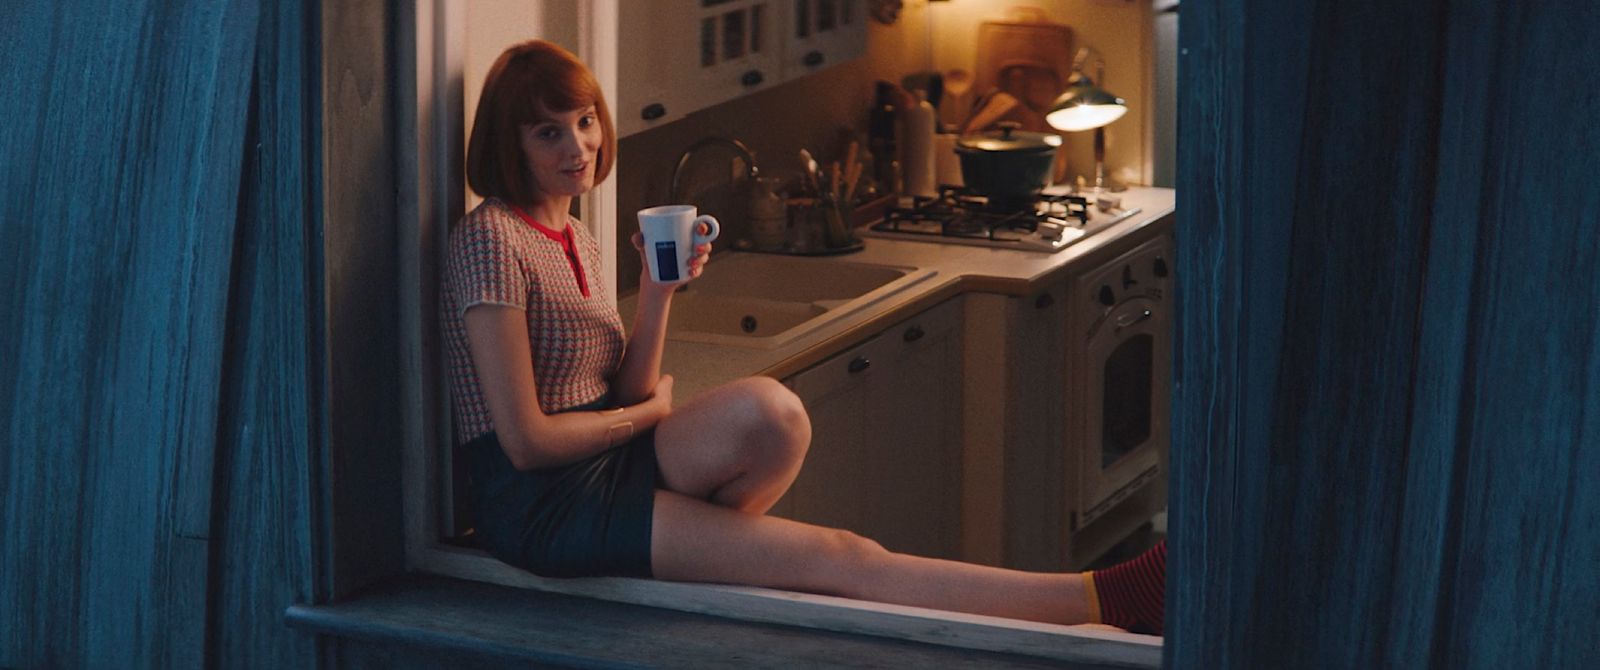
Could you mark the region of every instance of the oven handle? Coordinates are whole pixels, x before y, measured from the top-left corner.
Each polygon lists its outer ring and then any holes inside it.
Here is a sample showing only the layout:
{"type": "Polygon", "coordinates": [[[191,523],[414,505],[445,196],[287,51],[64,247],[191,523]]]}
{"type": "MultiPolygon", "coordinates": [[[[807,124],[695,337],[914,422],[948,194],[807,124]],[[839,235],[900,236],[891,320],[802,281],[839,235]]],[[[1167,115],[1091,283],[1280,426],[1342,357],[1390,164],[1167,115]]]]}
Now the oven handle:
{"type": "Polygon", "coordinates": [[[1116,320],[1116,330],[1120,331],[1149,319],[1153,315],[1151,310],[1147,308],[1135,315],[1133,314],[1119,316],[1116,320]]]}

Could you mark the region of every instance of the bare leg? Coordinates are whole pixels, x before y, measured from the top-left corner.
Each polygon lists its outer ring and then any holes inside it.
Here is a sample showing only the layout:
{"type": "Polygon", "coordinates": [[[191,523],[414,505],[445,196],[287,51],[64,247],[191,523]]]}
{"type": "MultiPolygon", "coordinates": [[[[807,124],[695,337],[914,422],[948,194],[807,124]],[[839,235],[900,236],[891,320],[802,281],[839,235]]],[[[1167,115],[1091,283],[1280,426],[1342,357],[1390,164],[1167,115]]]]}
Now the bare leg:
{"type": "Polygon", "coordinates": [[[657,490],[652,535],[653,574],[659,579],[761,586],[842,596],[865,600],[1063,624],[1079,624],[1093,621],[1082,574],[1032,573],[888,552],[875,542],[846,531],[820,527],[780,518],[744,513],[668,491],[657,490]]]}
{"type": "Polygon", "coordinates": [[[777,381],[763,376],[741,379],[697,395],[666,418],[656,427],[655,444],[665,489],[755,514],[764,513],[782,497],[798,473],[811,438],[809,419],[799,398],[777,381]]]}

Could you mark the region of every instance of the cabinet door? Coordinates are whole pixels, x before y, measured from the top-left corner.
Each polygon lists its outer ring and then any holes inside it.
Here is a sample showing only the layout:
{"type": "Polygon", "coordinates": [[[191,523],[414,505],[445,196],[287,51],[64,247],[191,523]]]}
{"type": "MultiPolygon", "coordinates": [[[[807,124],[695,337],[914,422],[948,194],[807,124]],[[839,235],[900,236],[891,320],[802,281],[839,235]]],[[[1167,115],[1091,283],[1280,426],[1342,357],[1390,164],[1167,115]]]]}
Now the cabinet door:
{"type": "Polygon", "coordinates": [[[628,4],[623,10],[619,51],[619,110],[616,117],[620,137],[659,126],[693,112],[775,84],[781,79],[778,19],[780,0],[672,0],[659,2],[628,4]]]}
{"type": "Polygon", "coordinates": [[[619,137],[666,124],[689,113],[694,94],[690,88],[697,55],[697,35],[688,0],[673,0],[668,2],[631,3],[620,9],[618,49],[618,98],[613,114],[619,137]]]}
{"type": "Polygon", "coordinates": [[[887,331],[883,374],[870,379],[867,423],[870,442],[863,451],[867,468],[879,484],[868,489],[867,503],[874,512],[874,538],[893,551],[952,559],[961,559],[961,349],[959,303],[953,299],[887,331]]]}
{"type": "Polygon", "coordinates": [[[1006,352],[1008,358],[1006,387],[1011,396],[1006,404],[1006,451],[1005,508],[1007,512],[1004,563],[1007,567],[1040,571],[1064,570],[1068,518],[1063,508],[1067,494],[1063,469],[1069,465],[1064,444],[1063,411],[1072,405],[1062,397],[1066,387],[1065,354],[1071,347],[1067,327],[1068,287],[1062,280],[1032,295],[1008,298],[1006,352]]]}
{"type": "Polygon", "coordinates": [[[881,352],[886,340],[874,338],[791,377],[790,386],[805,404],[812,426],[812,442],[802,469],[789,492],[776,508],[785,511],[795,520],[831,527],[848,529],[869,537],[879,528],[867,503],[874,478],[869,466],[870,456],[866,451],[872,443],[868,420],[869,402],[872,389],[868,379],[885,374],[881,352]]]}
{"type": "Polygon", "coordinates": [[[957,559],[960,545],[960,371],[959,300],[952,300],[893,327],[866,342],[793,377],[789,384],[805,403],[813,425],[813,439],[807,459],[792,489],[775,510],[799,521],[847,529],[880,542],[889,550],[957,559]]]}
{"type": "Polygon", "coordinates": [[[867,29],[867,0],[788,0],[783,23],[784,31],[782,76],[786,79],[804,75],[859,57],[865,52],[867,29]]]}

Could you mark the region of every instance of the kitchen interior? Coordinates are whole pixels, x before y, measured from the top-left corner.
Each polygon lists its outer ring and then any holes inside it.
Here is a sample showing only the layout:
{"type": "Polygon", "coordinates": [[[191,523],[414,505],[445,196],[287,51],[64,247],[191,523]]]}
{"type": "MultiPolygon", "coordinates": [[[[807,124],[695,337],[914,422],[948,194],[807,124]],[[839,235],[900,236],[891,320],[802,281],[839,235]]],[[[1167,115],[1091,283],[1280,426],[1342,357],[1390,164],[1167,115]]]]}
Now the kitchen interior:
{"type": "Polygon", "coordinates": [[[1164,536],[1171,336],[1174,115],[1176,3],[1145,0],[909,0],[697,0],[629,5],[620,17],[618,92],[611,111],[618,127],[616,266],[622,314],[630,320],[640,258],[627,242],[639,208],[685,202],[717,217],[723,226],[706,274],[676,296],[664,369],[678,378],[678,398],[750,373],[778,377],[805,400],[815,428],[811,450],[796,485],[772,513],[860,532],[894,550],[1032,570],[1079,570],[1126,558],[1164,536]],[[1060,110],[1101,113],[1058,127],[1060,110]]]}

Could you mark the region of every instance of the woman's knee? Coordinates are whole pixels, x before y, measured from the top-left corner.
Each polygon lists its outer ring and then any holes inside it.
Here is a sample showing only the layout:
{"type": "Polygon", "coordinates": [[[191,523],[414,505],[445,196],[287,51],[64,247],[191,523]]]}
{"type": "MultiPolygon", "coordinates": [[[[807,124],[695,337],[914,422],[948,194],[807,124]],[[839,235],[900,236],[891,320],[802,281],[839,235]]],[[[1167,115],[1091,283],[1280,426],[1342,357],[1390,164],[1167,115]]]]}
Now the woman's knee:
{"type": "Polygon", "coordinates": [[[802,402],[796,394],[776,380],[766,377],[752,377],[743,382],[747,406],[746,417],[748,421],[747,429],[757,438],[778,438],[774,442],[803,454],[810,441],[811,429],[809,418],[802,402]]]}
{"type": "Polygon", "coordinates": [[[822,530],[819,551],[826,563],[832,565],[833,569],[856,573],[881,561],[889,552],[879,543],[851,531],[840,529],[827,528],[822,530]]]}

